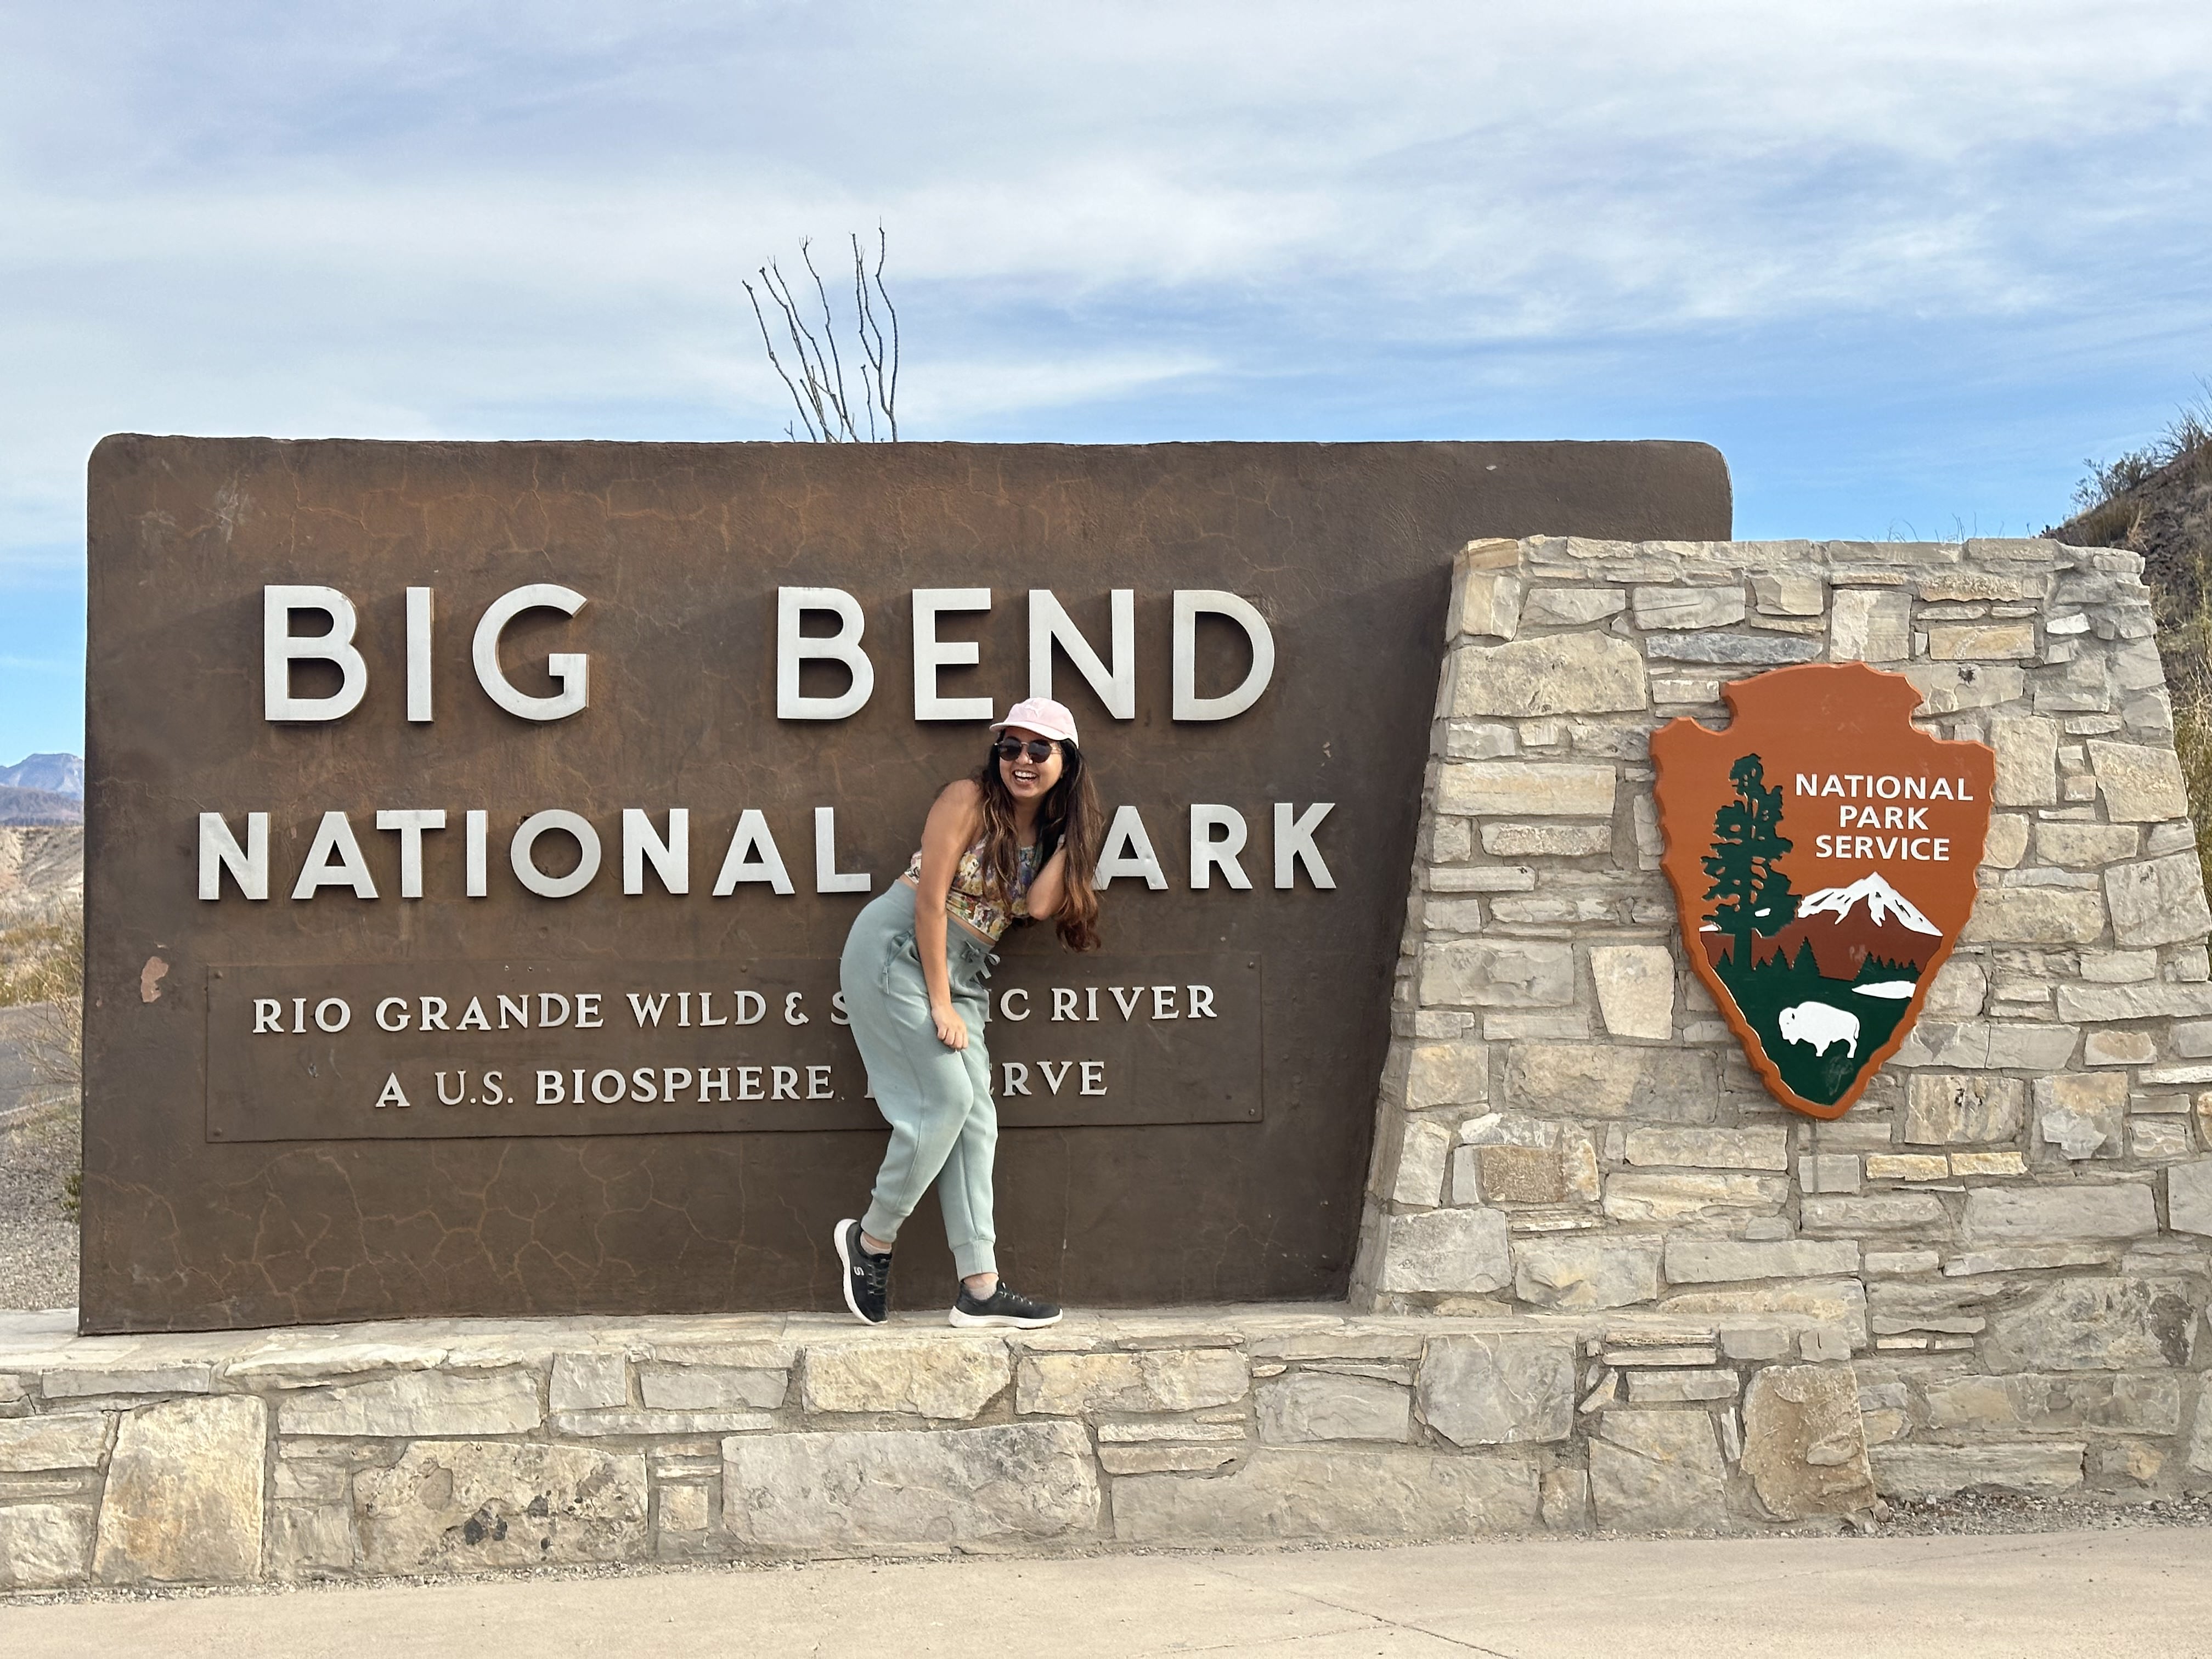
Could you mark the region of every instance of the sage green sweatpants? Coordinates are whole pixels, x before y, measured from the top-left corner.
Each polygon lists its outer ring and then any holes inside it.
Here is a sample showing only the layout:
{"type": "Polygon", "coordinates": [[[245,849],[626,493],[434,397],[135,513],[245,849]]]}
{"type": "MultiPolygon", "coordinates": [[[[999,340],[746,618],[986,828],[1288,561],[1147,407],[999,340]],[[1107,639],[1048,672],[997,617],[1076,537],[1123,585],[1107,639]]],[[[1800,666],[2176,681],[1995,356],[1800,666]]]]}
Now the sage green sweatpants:
{"type": "Polygon", "coordinates": [[[891,1128],[890,1139],[861,1225],[871,1237],[890,1243],[933,1182],[957,1270],[963,1277],[996,1271],[993,1177],[998,1126],[985,1038],[988,973],[997,957],[981,939],[947,919],[947,951],[951,994],[969,1033],[965,1050],[949,1049],[937,1036],[915,945],[915,890],[896,879],[856,916],[841,958],[841,989],[877,1107],[891,1128]]]}

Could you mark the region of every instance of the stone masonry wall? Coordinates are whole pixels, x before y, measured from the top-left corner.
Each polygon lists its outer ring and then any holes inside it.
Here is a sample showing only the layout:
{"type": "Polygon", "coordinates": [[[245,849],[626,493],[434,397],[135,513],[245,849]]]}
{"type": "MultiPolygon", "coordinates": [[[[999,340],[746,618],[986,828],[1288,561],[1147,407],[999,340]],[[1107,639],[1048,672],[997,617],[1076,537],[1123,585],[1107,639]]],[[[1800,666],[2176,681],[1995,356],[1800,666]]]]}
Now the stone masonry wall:
{"type": "Polygon", "coordinates": [[[1626,544],[1538,539],[1473,544],[1460,556],[1353,1299],[1356,1308],[1534,1320],[1601,1314],[1619,1328],[1585,1343],[1564,1466],[1586,1468],[1605,1515],[1606,1467],[1632,1455],[1651,1482],[1719,1496],[1729,1469],[1729,1507],[1750,1515],[1838,1505],[1854,1465],[1889,1496],[1935,1497],[1972,1486],[2142,1494],[2212,1477],[2212,1401],[2198,1403],[2212,1206],[2212,1008],[2206,903],[2139,558],[2033,540],[1925,544],[1626,544]],[[1766,1094],[1683,955],[1651,793],[1649,733],[1678,714],[1725,726],[1720,684],[1784,664],[1860,659],[1905,673],[1923,692],[1928,728],[1996,749],[1996,805],[1974,915],[1905,1046],[1846,1116],[1824,1124],[1790,1113],[1766,1094]],[[1776,1428],[1776,1397],[1798,1401],[1787,1431],[1776,1428]]]}

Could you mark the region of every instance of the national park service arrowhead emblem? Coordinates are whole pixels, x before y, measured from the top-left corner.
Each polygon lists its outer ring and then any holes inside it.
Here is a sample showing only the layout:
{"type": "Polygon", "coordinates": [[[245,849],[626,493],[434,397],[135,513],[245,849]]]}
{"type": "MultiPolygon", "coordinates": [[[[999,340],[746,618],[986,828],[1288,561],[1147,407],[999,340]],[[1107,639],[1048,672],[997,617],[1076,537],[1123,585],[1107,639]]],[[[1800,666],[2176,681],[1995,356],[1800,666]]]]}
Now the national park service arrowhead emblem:
{"type": "Polygon", "coordinates": [[[1734,717],[1724,732],[1676,718],[1651,738],[1666,872],[1676,897],[1687,955],[1771,1092],[1791,1109],[1821,1120],[1841,1116],[1905,1040],[1971,913],[1990,816],[1996,757],[1984,743],[1939,740],[1911,724],[1921,695],[1905,677],[1853,663],[1780,668],[1723,688],[1734,717]]]}

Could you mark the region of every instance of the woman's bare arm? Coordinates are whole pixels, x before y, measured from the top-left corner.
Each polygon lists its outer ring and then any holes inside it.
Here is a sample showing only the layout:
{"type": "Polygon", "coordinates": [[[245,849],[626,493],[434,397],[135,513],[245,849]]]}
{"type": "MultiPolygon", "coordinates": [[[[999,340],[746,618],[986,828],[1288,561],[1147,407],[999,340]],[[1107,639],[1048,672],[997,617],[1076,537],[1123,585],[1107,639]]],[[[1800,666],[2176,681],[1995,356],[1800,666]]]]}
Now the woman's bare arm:
{"type": "Polygon", "coordinates": [[[1065,896],[1066,848],[1064,842],[1039,869],[1028,890],[1025,903],[1027,913],[1032,920],[1048,921],[1057,913],[1065,896]]]}
{"type": "Polygon", "coordinates": [[[953,1050],[964,1050],[969,1037],[963,1021],[951,1003],[949,973],[947,897],[961,857],[973,841],[981,821],[981,794],[974,781],[963,779],[946,787],[933,803],[924,825],[916,897],[916,945],[934,1024],[940,1041],[953,1050]]]}

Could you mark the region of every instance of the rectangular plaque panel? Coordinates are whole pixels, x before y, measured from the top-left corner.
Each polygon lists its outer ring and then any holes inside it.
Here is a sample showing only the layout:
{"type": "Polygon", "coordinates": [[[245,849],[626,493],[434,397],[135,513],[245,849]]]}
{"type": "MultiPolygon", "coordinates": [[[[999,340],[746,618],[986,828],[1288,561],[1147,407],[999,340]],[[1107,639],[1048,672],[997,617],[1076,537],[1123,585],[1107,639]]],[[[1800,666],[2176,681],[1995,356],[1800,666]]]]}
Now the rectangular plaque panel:
{"type": "MultiPolygon", "coordinates": [[[[816,958],[724,963],[429,963],[209,969],[207,1139],[215,1142],[882,1129],[856,1047],[834,1007],[838,965],[816,958]]],[[[1100,982],[1078,957],[1029,956],[994,974],[985,1033],[1002,1127],[1256,1122],[1262,1108],[1261,969],[1257,957],[1115,957],[1121,982],[1100,982]]]]}
{"type": "MultiPolygon", "coordinates": [[[[861,1208],[886,1144],[819,1009],[855,914],[906,866],[933,798],[984,759],[987,721],[1044,681],[1073,714],[1105,810],[1124,824],[1096,956],[1073,957],[1037,926],[1009,935],[994,987],[1216,985],[1218,1018],[1085,1024],[1080,1049],[1038,1019],[991,1022],[994,1060],[1032,1064],[1028,1096],[1000,1088],[995,1182],[1000,1261],[1019,1289],[1079,1305],[1334,1297],[1350,1273],[1432,719],[1452,554],[1472,538],[1542,532],[1623,538],[1723,538],[1730,528],[1725,466],[1695,444],[1484,444],[1067,446],[318,442],[113,437],[94,453],[89,478],[86,1065],[82,1320],[99,1332],[447,1316],[836,1307],[830,1227],[861,1208]],[[691,964],[778,964],[813,1022],[757,1052],[768,1097],[679,1126],[655,1103],[482,1106],[434,1103],[438,1054],[372,1024],[384,994],[495,995],[507,963],[530,964],[565,996],[605,986],[606,1028],[567,1032],[544,1070],[696,1069],[703,1053],[599,1059],[629,994],[691,964]],[[324,984],[356,1006],[325,1059],[250,1025],[252,998],[297,999],[324,984]],[[805,1101],[806,1066],[827,1064],[834,1100],[805,1101]],[[410,1106],[362,1106],[396,1073],[410,1106]],[[775,1066],[794,1068],[799,1102],[775,1099],[775,1066]],[[1084,1060],[1102,1063],[1104,1097],[1081,1094],[1084,1060]]],[[[896,1296],[936,1301],[951,1266],[930,1198],[902,1234],[896,1296]]],[[[479,1053],[540,1070],[495,1030],[479,1053]]]]}

